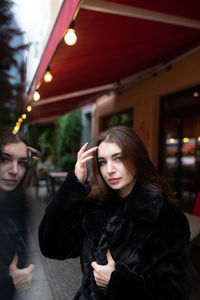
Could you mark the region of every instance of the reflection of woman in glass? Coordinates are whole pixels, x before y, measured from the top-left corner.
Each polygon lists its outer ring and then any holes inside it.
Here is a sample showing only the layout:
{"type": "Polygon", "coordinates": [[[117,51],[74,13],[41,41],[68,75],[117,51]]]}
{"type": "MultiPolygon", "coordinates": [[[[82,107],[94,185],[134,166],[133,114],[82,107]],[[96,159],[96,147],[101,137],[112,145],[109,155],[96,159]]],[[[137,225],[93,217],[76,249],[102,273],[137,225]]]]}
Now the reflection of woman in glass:
{"type": "Polygon", "coordinates": [[[27,257],[26,234],[26,210],[24,200],[23,184],[25,184],[25,179],[27,171],[28,153],[27,145],[22,136],[18,135],[13,135],[11,127],[2,127],[0,130],[0,242],[0,300],[8,300],[13,298],[16,289],[24,288],[30,285],[32,275],[31,274],[34,267],[33,265],[26,266],[27,257]]]}
{"type": "Polygon", "coordinates": [[[39,229],[39,242],[42,253],[49,258],[64,259],[80,256],[83,275],[82,285],[74,299],[85,300],[120,300],[124,299],[129,300],[184,300],[189,299],[187,252],[189,237],[189,229],[187,221],[183,213],[168,198],[166,190],[149,158],[145,147],[134,131],[127,127],[114,127],[97,137],[93,148],[86,150],[87,144],[82,147],[77,156],[77,161],[74,172],[69,172],[65,181],[47,208],[39,229]],[[87,173],[86,164],[90,159],[92,163],[92,190],[87,180],[87,173]]]}

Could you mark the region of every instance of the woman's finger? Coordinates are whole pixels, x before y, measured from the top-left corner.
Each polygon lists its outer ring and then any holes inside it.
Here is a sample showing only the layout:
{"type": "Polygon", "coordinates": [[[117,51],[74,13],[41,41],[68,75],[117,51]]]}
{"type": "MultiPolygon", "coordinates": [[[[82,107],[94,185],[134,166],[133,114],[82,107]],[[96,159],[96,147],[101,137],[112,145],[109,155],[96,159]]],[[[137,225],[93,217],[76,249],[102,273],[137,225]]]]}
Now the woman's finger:
{"type": "Polygon", "coordinates": [[[80,149],[77,154],[77,156],[80,156],[83,152],[84,154],[84,152],[87,147],[88,143],[85,143],[80,149]]]}
{"type": "Polygon", "coordinates": [[[87,157],[89,156],[87,155],[89,155],[96,151],[98,147],[95,147],[91,148],[83,153],[82,154],[81,158],[82,156],[82,160],[83,159],[87,157]]]}
{"type": "Polygon", "coordinates": [[[29,151],[30,150],[33,154],[34,153],[38,155],[40,155],[41,152],[38,150],[32,147],[29,146],[27,147],[29,151]]]}

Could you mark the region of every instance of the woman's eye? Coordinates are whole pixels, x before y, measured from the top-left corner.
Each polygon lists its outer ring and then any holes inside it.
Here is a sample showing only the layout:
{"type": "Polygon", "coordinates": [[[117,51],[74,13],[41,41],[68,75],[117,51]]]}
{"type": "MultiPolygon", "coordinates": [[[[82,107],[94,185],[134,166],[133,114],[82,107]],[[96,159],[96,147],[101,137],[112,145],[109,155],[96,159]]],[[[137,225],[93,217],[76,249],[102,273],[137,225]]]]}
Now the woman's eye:
{"type": "Polygon", "coordinates": [[[102,166],[106,164],[106,161],[99,161],[99,166],[102,166]]]}
{"type": "Polygon", "coordinates": [[[8,163],[9,162],[9,158],[5,157],[2,157],[1,160],[2,163],[8,163]]]}
{"type": "Polygon", "coordinates": [[[116,161],[120,161],[121,162],[122,161],[122,157],[120,156],[118,157],[116,157],[116,161]]]}
{"type": "Polygon", "coordinates": [[[18,164],[23,167],[26,168],[27,166],[27,162],[23,161],[19,161],[18,164]]]}

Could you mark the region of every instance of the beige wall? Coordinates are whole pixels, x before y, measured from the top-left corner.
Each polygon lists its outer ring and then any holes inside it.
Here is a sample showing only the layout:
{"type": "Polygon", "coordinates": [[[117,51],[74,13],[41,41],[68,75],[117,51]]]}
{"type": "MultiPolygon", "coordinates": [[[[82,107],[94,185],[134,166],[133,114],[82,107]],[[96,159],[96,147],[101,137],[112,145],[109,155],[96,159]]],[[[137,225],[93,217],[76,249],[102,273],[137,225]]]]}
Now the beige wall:
{"type": "Polygon", "coordinates": [[[199,51],[175,63],[170,70],[160,71],[156,77],[152,76],[140,82],[125,90],[119,95],[112,94],[108,96],[103,96],[96,101],[95,108],[95,126],[94,130],[95,134],[101,130],[101,121],[103,116],[112,114],[119,111],[132,107],[134,108],[134,128],[139,135],[141,137],[147,148],[150,156],[154,164],[157,165],[158,161],[158,147],[159,139],[158,141],[159,129],[159,102],[160,97],[192,86],[200,83],[200,51],[199,51]]]}

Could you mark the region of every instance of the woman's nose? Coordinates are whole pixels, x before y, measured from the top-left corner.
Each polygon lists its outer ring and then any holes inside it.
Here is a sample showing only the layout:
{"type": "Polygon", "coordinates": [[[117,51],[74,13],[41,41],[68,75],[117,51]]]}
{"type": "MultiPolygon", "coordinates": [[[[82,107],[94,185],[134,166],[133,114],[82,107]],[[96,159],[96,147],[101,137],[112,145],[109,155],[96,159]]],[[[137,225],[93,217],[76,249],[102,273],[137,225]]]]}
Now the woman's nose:
{"type": "Polygon", "coordinates": [[[18,171],[18,163],[14,161],[13,161],[10,166],[9,171],[10,174],[17,175],[18,171]]]}
{"type": "Polygon", "coordinates": [[[107,162],[107,173],[111,173],[115,172],[115,168],[112,162],[107,162]]]}

